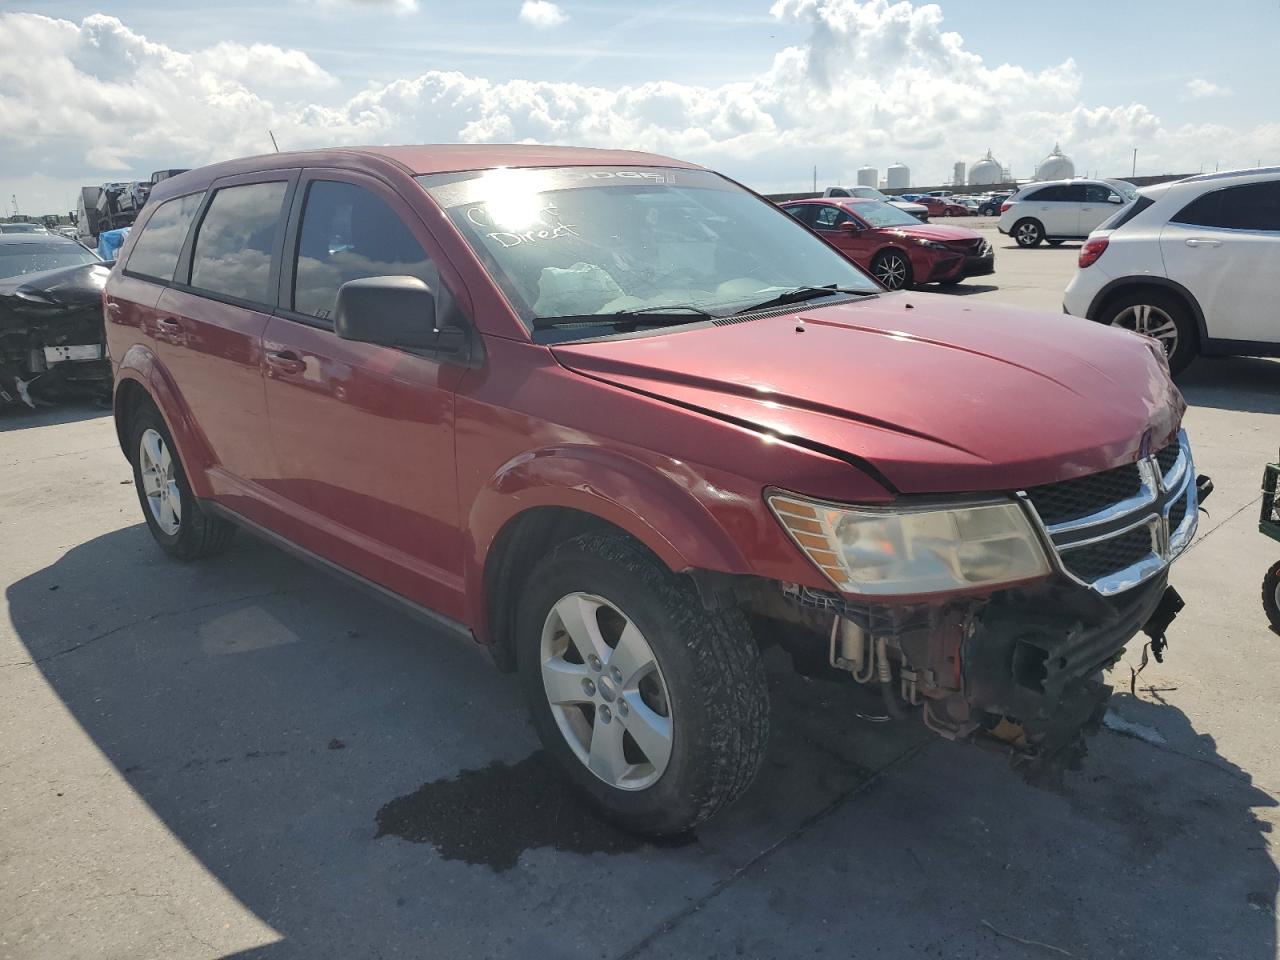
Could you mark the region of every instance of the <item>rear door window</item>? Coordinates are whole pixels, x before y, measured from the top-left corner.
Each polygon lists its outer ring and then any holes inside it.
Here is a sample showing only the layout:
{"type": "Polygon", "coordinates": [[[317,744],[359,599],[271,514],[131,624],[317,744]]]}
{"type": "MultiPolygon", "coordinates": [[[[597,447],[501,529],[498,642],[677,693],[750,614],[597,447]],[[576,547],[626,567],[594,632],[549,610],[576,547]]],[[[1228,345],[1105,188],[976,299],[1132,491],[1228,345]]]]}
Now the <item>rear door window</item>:
{"type": "Polygon", "coordinates": [[[202,290],[260,304],[274,304],[276,299],[272,287],[271,266],[282,224],[282,208],[288,185],[284,180],[224,187],[216,192],[198,229],[192,264],[191,285],[202,290]]]}
{"type": "Polygon", "coordinates": [[[1053,202],[1063,200],[1067,198],[1063,195],[1064,188],[1059,185],[1045,187],[1032,191],[1025,196],[1017,198],[1024,201],[1047,202],[1053,202]]]}
{"type": "Polygon", "coordinates": [[[191,224],[202,203],[204,194],[198,193],[165,201],[154,211],[136,240],[126,266],[127,272],[167,282],[173,280],[178,261],[191,224]]]}
{"type": "Polygon", "coordinates": [[[1224,188],[1207,193],[1194,200],[1171,218],[1172,222],[1197,226],[1256,231],[1280,231],[1280,181],[1271,181],[1224,188]]]}
{"type": "Polygon", "coordinates": [[[307,192],[298,243],[292,307],[296,312],[331,321],[339,288],[348,281],[377,276],[412,276],[422,280],[439,294],[437,271],[408,227],[385,201],[368,190],[351,183],[319,180],[312,182],[307,192]]]}
{"type": "Polygon", "coordinates": [[[787,213],[806,225],[811,223],[813,206],[806,204],[786,205],[782,209],[787,213]]]}

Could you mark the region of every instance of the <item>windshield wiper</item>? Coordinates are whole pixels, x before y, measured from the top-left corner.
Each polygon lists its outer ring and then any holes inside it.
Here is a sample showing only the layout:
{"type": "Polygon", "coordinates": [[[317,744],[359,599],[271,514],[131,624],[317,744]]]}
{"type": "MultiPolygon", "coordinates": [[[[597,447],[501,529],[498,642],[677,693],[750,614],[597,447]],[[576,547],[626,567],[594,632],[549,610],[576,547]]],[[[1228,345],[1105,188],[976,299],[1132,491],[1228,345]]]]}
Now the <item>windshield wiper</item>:
{"type": "Polygon", "coordinates": [[[538,318],[533,321],[534,330],[539,330],[575,326],[588,326],[609,325],[634,327],[640,324],[665,325],[678,325],[701,319],[718,319],[719,315],[710,312],[702,308],[690,305],[656,305],[624,309],[607,313],[538,318]]]}
{"type": "Polygon", "coordinates": [[[820,286],[804,285],[791,288],[783,291],[776,296],[737,311],[734,316],[750,313],[774,307],[803,302],[837,294],[865,296],[873,295],[875,291],[860,290],[839,287],[835,284],[820,286]]]}

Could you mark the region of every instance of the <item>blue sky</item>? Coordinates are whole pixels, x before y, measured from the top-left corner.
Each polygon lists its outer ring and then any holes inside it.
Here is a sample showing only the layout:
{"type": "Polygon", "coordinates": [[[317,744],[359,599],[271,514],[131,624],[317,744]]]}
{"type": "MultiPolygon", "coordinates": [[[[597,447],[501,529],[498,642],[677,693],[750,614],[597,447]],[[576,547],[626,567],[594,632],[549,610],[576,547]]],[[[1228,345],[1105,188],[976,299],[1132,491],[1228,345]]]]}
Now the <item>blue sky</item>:
{"type": "Polygon", "coordinates": [[[521,18],[521,0],[312,0],[227,0],[174,14],[172,3],[6,2],[2,16],[41,15],[0,25],[0,124],[19,133],[19,149],[0,159],[0,190],[23,193],[29,205],[54,202],[72,182],[92,182],[263,149],[263,125],[272,124],[284,147],[336,142],[529,139],[649,148],[704,161],[762,189],[800,189],[815,163],[824,182],[850,178],[858,166],[907,161],[920,182],[940,179],[957,159],[972,162],[989,148],[1023,177],[1059,138],[1081,172],[1124,173],[1137,145],[1141,174],[1280,161],[1280,128],[1272,93],[1280,84],[1274,47],[1280,32],[1280,2],[1221,0],[1211,5],[1129,0],[1123,4],[1076,1],[1053,15],[1024,0],[947,0],[935,6],[874,0],[709,0],[651,5],[557,0],[558,14],[521,18]],[[65,64],[40,86],[5,74],[23,56],[65,64]],[[77,126],[66,98],[95,85],[103,103],[78,105],[91,116],[77,126]]]}

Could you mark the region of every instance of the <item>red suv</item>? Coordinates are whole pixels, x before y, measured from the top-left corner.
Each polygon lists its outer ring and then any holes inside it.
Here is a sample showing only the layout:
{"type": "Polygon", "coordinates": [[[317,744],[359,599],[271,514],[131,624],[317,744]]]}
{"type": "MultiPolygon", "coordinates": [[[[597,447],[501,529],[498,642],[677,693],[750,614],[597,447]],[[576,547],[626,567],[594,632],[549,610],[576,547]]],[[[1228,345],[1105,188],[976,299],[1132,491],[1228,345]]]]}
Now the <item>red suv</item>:
{"type": "Polygon", "coordinates": [[[160,547],[182,561],[215,554],[241,526],[490,648],[499,665],[519,671],[539,734],[576,784],[613,818],[638,832],[680,832],[724,807],[753,780],[767,742],[769,705],[760,647],[773,642],[868,686],[889,716],[916,715],[946,738],[998,738],[1021,758],[1071,755],[1111,693],[1097,676],[1142,627],[1157,635],[1178,607],[1166,571],[1196,529],[1198,489],[1180,421],[1184,406],[1154,341],[1086,321],[885,290],[834,249],[763,198],[692,164],[644,154],[530,146],[446,146],[322,150],[235,160],[161,182],[123,248],[104,293],[119,442],[132,463],[143,515],[160,547]]]}

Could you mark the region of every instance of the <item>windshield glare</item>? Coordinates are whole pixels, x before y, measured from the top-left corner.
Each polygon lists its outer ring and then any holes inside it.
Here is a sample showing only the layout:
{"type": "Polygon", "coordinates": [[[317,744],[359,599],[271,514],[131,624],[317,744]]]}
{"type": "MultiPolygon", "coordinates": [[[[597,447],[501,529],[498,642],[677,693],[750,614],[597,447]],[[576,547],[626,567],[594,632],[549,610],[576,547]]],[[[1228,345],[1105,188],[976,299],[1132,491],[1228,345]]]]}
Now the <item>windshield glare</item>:
{"type": "Polygon", "coordinates": [[[878,289],[871,279],[782,211],[709,171],[663,168],[578,167],[539,169],[501,169],[421,176],[417,179],[451,219],[527,323],[561,317],[588,317],[638,310],[691,307],[713,313],[729,313],[796,287],[831,285],[871,293],[878,289]]]}
{"type": "Polygon", "coordinates": [[[900,209],[882,201],[866,201],[850,205],[849,209],[872,226],[877,228],[901,226],[921,226],[920,220],[900,209]]]}
{"type": "Polygon", "coordinates": [[[65,267],[97,262],[99,257],[76,243],[36,242],[0,243],[0,278],[17,276],[65,267]]]}

